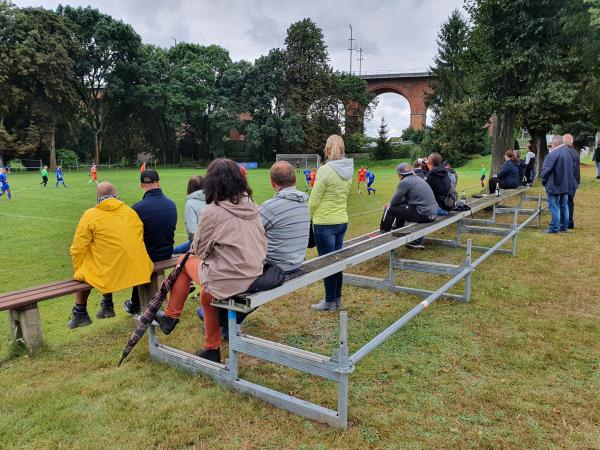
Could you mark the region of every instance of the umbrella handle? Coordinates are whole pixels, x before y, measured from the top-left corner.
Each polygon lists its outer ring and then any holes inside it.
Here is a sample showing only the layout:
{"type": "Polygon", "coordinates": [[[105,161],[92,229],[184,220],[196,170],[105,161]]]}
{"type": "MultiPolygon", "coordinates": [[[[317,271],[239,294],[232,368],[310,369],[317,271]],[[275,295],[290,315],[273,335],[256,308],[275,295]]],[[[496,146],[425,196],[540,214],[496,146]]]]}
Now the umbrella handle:
{"type": "Polygon", "coordinates": [[[177,267],[177,269],[181,269],[186,263],[189,257],[192,253],[191,252],[187,252],[178,264],[177,267]]]}

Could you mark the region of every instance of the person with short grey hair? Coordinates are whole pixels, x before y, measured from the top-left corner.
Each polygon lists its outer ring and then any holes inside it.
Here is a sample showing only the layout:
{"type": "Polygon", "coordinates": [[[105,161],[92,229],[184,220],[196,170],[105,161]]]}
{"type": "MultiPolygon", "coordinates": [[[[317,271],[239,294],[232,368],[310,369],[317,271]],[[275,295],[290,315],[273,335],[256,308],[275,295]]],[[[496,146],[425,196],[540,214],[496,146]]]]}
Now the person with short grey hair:
{"type": "Polygon", "coordinates": [[[574,137],[570,134],[566,134],[562,136],[563,140],[563,144],[569,151],[573,157],[574,162],[573,169],[574,178],[571,180],[572,184],[569,190],[567,204],[568,202],[569,216],[569,222],[568,229],[574,229],[574,198],[580,183],[581,178],[580,171],[580,145],[578,150],[574,146],[574,137]]]}
{"type": "Polygon", "coordinates": [[[551,234],[567,231],[569,223],[568,195],[576,182],[574,173],[575,161],[573,156],[566,145],[562,145],[562,137],[555,135],[552,139],[553,151],[548,154],[544,160],[541,172],[541,178],[542,184],[545,188],[547,196],[548,208],[551,214],[551,220],[548,228],[545,232],[551,234]]]}
{"type": "Polygon", "coordinates": [[[310,215],[307,203],[308,195],[296,189],[296,178],[294,169],[291,164],[285,161],[279,161],[272,165],[270,172],[271,184],[276,192],[273,198],[266,201],[262,204],[259,210],[267,241],[267,252],[266,259],[276,264],[287,274],[297,271],[304,261],[309,238],[310,220],[310,215]]]}
{"type": "Polygon", "coordinates": [[[549,148],[549,152],[552,152],[563,144],[563,140],[562,136],[557,135],[553,135],[551,139],[551,147],[549,148]]]}

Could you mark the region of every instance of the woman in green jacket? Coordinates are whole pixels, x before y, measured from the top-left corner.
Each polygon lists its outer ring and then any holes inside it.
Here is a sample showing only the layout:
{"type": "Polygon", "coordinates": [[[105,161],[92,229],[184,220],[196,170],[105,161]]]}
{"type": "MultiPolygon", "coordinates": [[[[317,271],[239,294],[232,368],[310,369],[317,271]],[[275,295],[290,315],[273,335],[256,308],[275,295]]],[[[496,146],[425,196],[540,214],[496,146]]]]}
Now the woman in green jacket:
{"type": "MultiPolygon", "coordinates": [[[[347,198],[352,180],[354,168],[352,159],[346,159],[344,153],[344,141],[339,135],[331,135],[327,140],[324,152],[327,163],[318,169],[316,180],[309,199],[308,204],[313,225],[315,242],[319,256],[333,252],[342,248],[345,233],[347,229],[348,218],[347,209],[347,198]]],[[[343,272],[339,272],[324,279],[325,293],[325,298],[320,302],[311,306],[314,310],[327,311],[334,311],[339,309],[341,305],[341,294],[343,278],[343,272]]]]}

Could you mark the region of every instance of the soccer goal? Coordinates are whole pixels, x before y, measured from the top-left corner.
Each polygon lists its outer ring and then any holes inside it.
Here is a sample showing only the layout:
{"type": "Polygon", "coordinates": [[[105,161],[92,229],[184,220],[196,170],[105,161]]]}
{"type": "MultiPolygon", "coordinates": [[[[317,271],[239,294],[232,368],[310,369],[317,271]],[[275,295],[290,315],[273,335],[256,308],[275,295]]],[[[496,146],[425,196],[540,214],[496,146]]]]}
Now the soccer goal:
{"type": "Polygon", "coordinates": [[[321,161],[320,155],[316,154],[276,154],[276,161],[288,161],[291,165],[297,169],[304,169],[319,168],[321,161]]]}

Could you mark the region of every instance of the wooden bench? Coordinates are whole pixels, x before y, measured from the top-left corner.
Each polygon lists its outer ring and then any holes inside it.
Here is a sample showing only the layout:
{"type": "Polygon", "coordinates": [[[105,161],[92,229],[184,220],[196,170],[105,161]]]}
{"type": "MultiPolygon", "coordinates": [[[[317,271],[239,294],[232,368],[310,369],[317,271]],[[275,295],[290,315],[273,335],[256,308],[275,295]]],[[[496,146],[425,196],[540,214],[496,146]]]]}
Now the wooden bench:
{"type": "MultiPolygon", "coordinates": [[[[0,311],[9,311],[9,331],[10,340],[14,342],[19,340],[24,343],[28,351],[33,351],[43,346],[43,337],[39,312],[37,304],[42,301],[53,299],[93,288],[86,283],[72,279],[64,280],[24,289],[0,294],[0,311]]],[[[144,306],[157,290],[160,279],[166,270],[176,265],[177,257],[172,258],[155,263],[150,283],[138,287],[141,305],[144,306]]]]}

